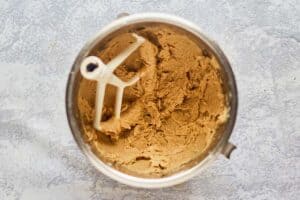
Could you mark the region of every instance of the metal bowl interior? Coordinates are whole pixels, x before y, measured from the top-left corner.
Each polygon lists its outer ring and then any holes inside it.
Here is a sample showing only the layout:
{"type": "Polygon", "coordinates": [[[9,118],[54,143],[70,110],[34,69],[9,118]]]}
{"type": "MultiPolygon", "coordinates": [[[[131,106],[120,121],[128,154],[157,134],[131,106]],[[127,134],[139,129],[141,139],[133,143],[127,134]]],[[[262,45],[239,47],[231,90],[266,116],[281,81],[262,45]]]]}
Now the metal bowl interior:
{"type": "Polygon", "coordinates": [[[114,21],[103,29],[83,47],[76,59],[72,67],[67,84],[66,97],[66,109],[68,121],[70,128],[75,140],[80,148],[94,166],[100,171],[111,178],[125,184],[132,186],[144,188],[158,188],[172,186],[183,182],[191,178],[201,172],[211,162],[216,159],[217,155],[220,154],[227,143],[232,132],[235,123],[237,112],[237,103],[238,99],[237,94],[237,89],[233,73],[230,65],[226,57],[216,43],[204,36],[196,25],[183,19],[170,15],[155,13],[141,13],[123,17],[114,21]],[[142,178],[126,174],[115,169],[97,157],[91,150],[89,145],[83,141],[79,119],[76,98],[80,78],[79,67],[81,62],[84,58],[92,53],[93,49],[97,48],[102,43],[109,37],[112,37],[122,31],[128,30],[138,26],[147,24],[148,23],[161,23],[176,27],[187,32],[198,41],[216,57],[221,67],[221,73],[225,89],[229,95],[228,100],[230,109],[229,114],[230,116],[228,121],[218,130],[223,133],[214,148],[207,154],[205,158],[195,162],[188,168],[172,175],[165,177],[153,179],[154,178],[142,178]]]}

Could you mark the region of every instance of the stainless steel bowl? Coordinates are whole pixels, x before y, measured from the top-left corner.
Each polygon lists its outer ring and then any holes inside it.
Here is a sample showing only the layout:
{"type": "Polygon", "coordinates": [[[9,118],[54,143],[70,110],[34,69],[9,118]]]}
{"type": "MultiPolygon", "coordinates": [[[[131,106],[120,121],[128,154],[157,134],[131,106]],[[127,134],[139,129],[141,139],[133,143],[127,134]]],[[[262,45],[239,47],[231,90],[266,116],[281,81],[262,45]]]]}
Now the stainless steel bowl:
{"type": "Polygon", "coordinates": [[[229,138],[232,132],[235,123],[237,112],[237,104],[238,100],[236,82],[230,65],[226,57],[216,43],[201,33],[201,30],[194,24],[181,18],[170,15],[157,13],[143,13],[126,16],[123,15],[105,27],[83,47],[76,59],[72,67],[67,84],[66,97],[66,108],[68,121],[73,135],[79,147],[97,169],[109,177],[122,183],[132,186],[144,188],[158,188],[172,186],[184,182],[198,174],[213,161],[216,159],[219,154],[224,154],[228,159],[235,146],[229,142],[229,138]],[[222,128],[222,135],[218,142],[215,146],[204,159],[189,168],[169,176],[160,178],[144,178],[132,176],[121,172],[115,169],[99,159],[91,150],[89,145],[83,141],[80,125],[76,99],[80,77],[79,68],[83,58],[89,55],[94,48],[107,37],[115,33],[119,30],[135,26],[144,23],[162,23],[177,27],[188,32],[198,39],[217,59],[221,67],[221,74],[225,84],[225,88],[228,92],[229,95],[230,117],[228,121],[222,128]]]}

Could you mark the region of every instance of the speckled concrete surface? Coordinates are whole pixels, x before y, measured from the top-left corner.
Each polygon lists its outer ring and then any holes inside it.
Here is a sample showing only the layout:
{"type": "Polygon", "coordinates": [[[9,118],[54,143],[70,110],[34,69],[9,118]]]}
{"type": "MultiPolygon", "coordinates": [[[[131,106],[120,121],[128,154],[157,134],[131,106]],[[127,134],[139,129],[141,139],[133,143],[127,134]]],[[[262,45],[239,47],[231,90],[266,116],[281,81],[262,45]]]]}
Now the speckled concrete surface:
{"type": "Polygon", "coordinates": [[[92,1],[74,0],[62,1],[0,0],[0,199],[156,199],[299,199],[300,193],[300,15],[300,4],[299,0],[247,1],[179,1],[92,1]],[[217,41],[231,61],[238,83],[240,103],[238,120],[231,141],[238,146],[230,161],[221,157],[201,175],[184,184],[165,189],[153,190],[136,189],[115,182],[96,171],[88,162],[78,149],[70,133],[65,114],[64,101],[65,88],[68,72],[75,57],[87,39],[102,27],[114,19],[117,14],[124,11],[132,13],[147,11],[152,11],[172,13],[190,20],[198,24],[204,32],[217,41]]]}

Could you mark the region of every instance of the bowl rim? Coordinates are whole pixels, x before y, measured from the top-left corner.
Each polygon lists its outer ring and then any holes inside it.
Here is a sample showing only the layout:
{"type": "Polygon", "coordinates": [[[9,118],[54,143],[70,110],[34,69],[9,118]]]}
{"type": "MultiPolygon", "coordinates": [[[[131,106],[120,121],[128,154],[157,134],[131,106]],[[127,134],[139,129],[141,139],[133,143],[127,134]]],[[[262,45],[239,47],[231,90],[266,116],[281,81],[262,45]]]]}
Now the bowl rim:
{"type": "Polygon", "coordinates": [[[93,165],[94,167],[107,176],[121,183],[135,187],[144,188],[159,188],[172,186],[186,181],[197,175],[207,167],[209,163],[213,162],[222,151],[228,142],[229,138],[233,131],[237,115],[238,105],[238,93],[235,78],[230,64],[227,58],[217,44],[202,33],[201,29],[195,24],[182,18],[173,15],[160,13],[150,12],[152,13],[139,13],[126,16],[116,19],[104,27],[88,41],[80,51],[73,64],[68,77],[65,100],[66,112],[68,123],[73,136],[77,144],[81,150],[93,165]],[[160,178],[143,178],[130,175],[119,171],[113,168],[98,158],[91,150],[89,145],[83,141],[80,129],[75,117],[73,106],[74,84],[75,78],[79,68],[79,65],[82,59],[87,56],[88,50],[90,50],[92,46],[98,43],[109,34],[114,32],[125,26],[146,22],[153,22],[164,23],[177,26],[191,33],[202,40],[216,55],[225,72],[229,79],[229,84],[231,95],[232,95],[230,105],[230,116],[229,121],[220,140],[212,151],[202,160],[199,163],[188,169],[181,171],[169,176],[160,178]]]}

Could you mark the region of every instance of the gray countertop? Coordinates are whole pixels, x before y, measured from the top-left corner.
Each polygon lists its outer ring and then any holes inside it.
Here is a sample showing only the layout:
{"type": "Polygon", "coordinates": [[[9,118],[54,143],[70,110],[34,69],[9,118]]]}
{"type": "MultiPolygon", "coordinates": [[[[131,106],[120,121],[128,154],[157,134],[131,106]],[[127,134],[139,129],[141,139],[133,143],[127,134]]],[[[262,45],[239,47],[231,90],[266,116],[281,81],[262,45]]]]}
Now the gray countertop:
{"type": "Polygon", "coordinates": [[[299,199],[300,193],[300,34],[300,4],[299,0],[229,1],[186,1],[182,0],[170,1],[95,1],[73,0],[64,1],[0,0],[0,199],[127,199],[256,199],[299,199]],[[237,80],[240,101],[238,118],[231,141],[239,147],[232,155],[230,160],[221,157],[202,174],[185,183],[171,188],[154,190],[136,189],[118,183],[104,176],[93,168],[79,150],[72,137],[66,119],[64,103],[65,90],[68,73],[76,55],[87,40],[106,24],[113,20],[118,13],[125,12],[133,13],[151,11],[171,13],[195,22],[205,33],[218,42],[231,62],[237,80]]]}

